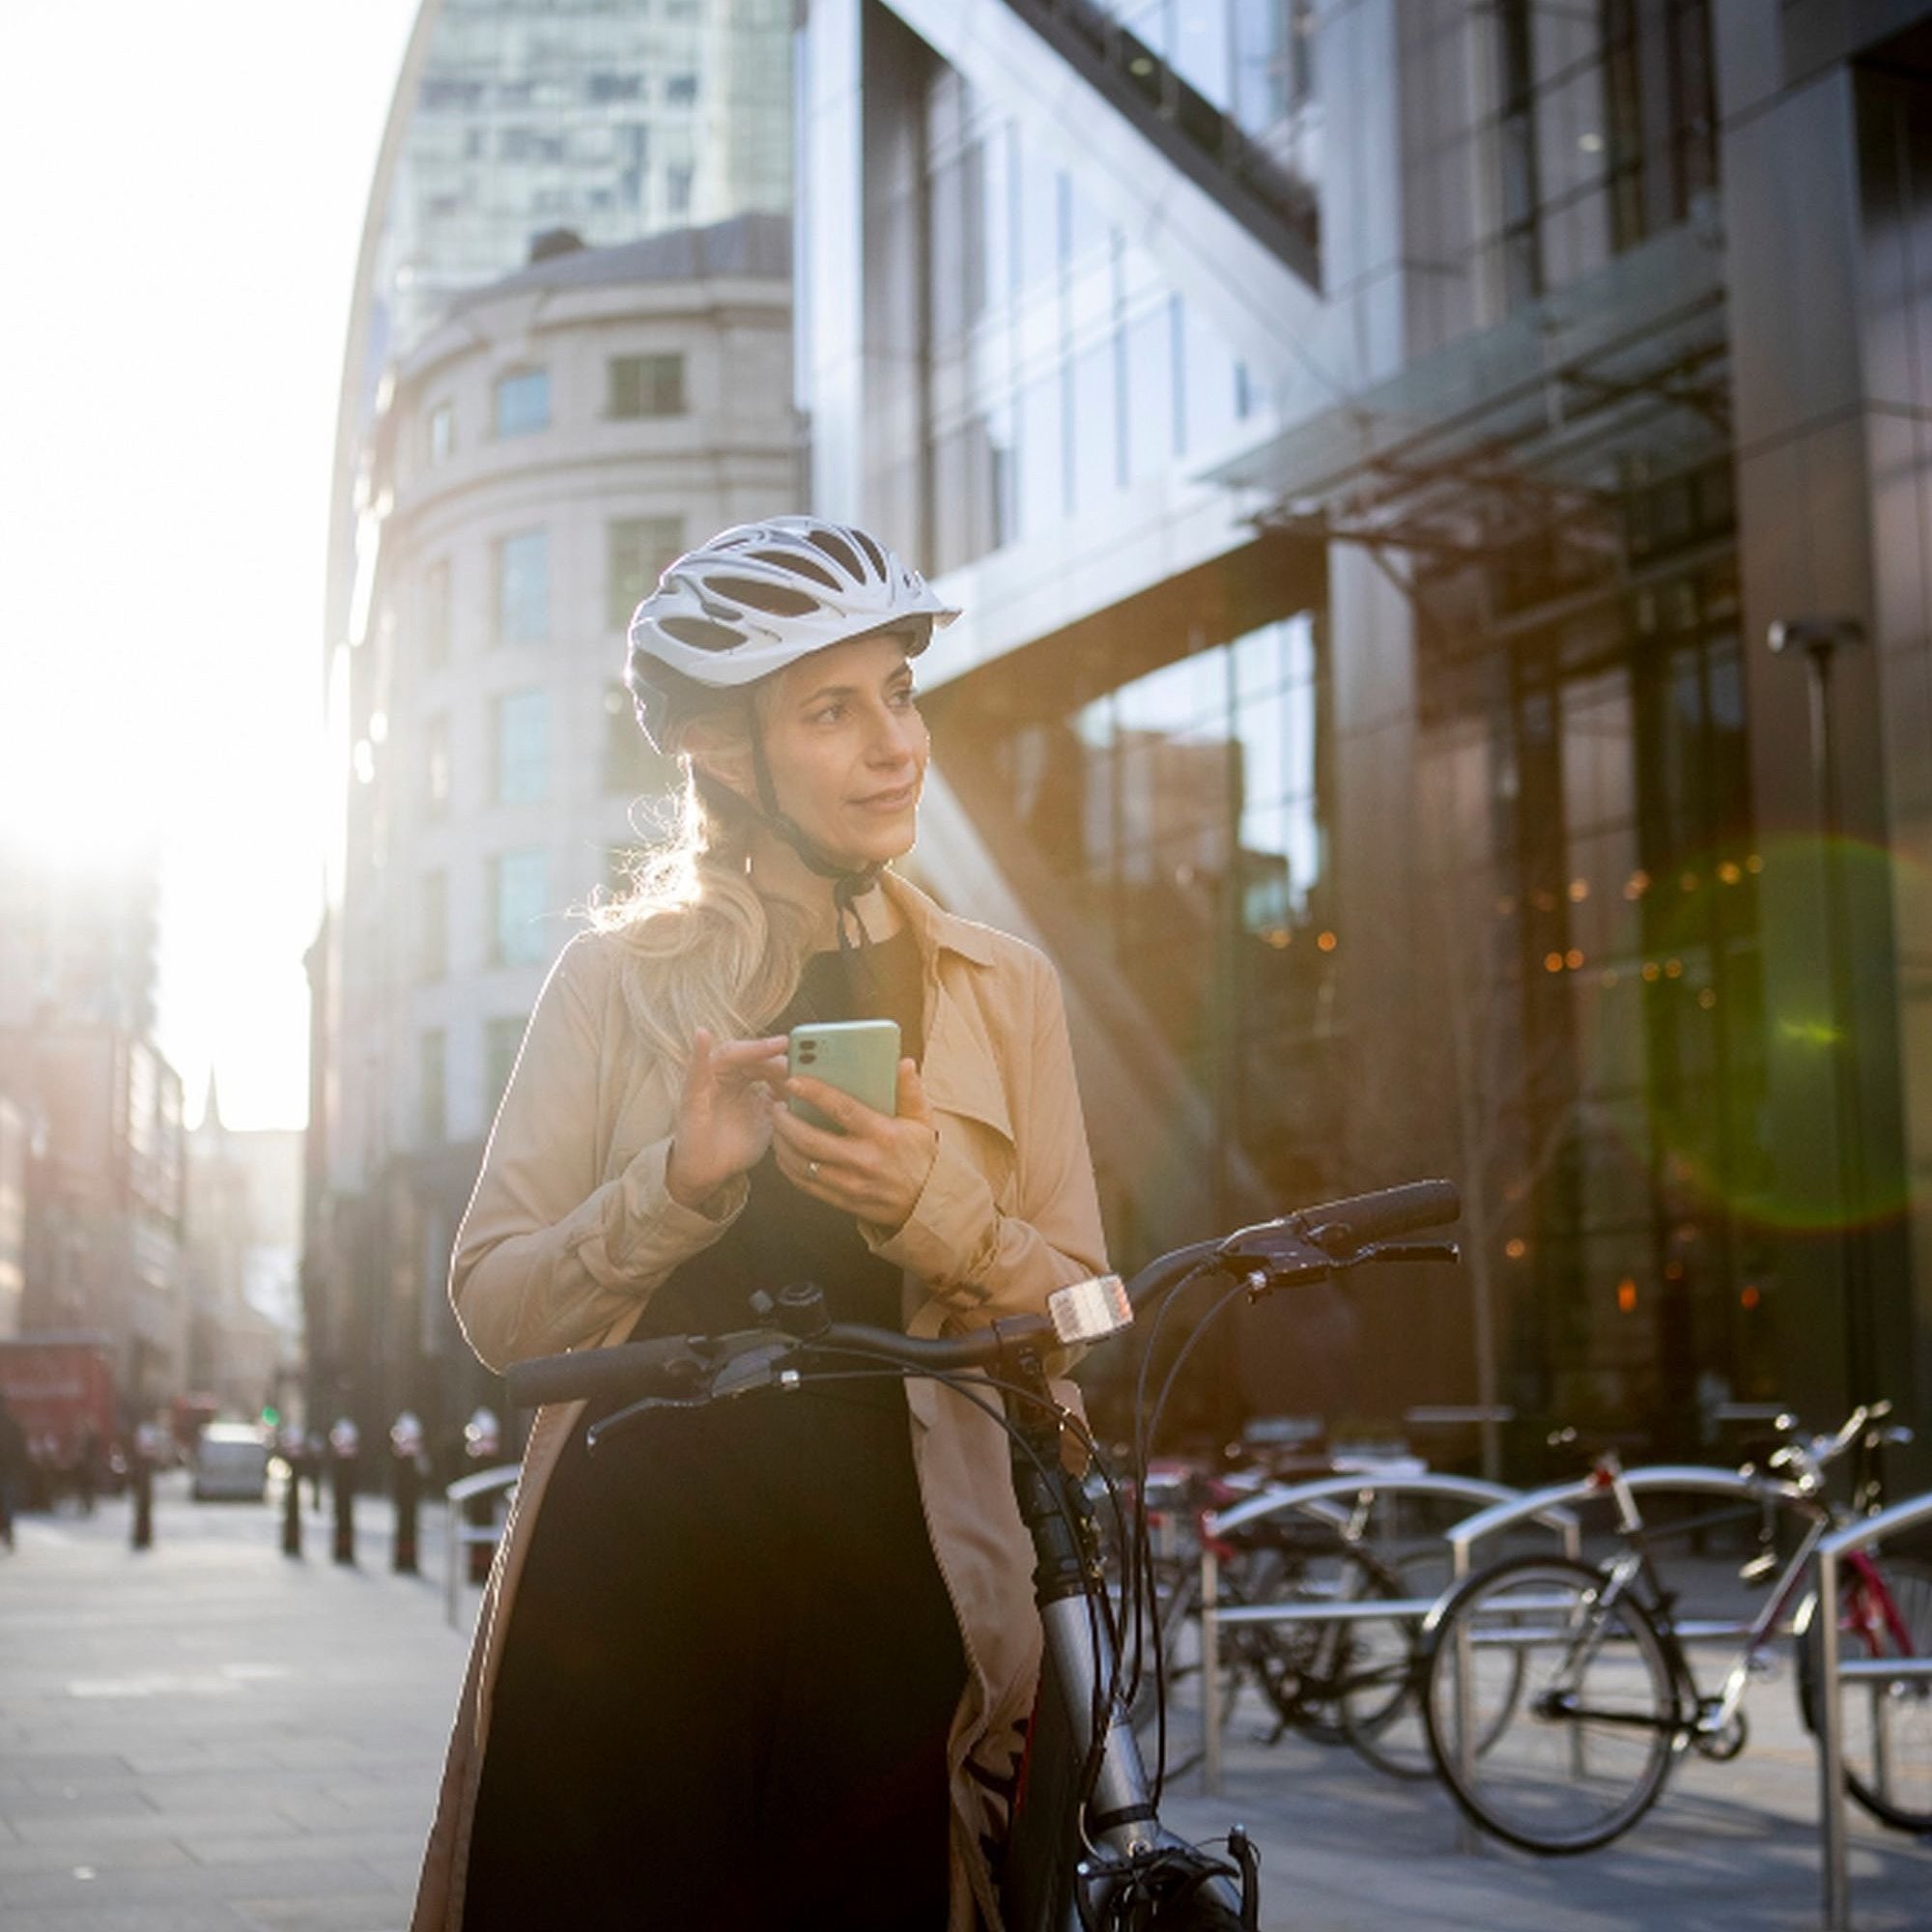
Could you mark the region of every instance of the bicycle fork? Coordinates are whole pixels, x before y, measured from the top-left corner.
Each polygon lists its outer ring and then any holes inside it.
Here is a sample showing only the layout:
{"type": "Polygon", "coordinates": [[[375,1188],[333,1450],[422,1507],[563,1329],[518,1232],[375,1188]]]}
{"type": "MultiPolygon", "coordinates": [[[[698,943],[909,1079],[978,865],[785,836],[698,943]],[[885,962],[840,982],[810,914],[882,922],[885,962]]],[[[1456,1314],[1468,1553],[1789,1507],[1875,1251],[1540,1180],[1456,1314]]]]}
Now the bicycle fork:
{"type": "Polygon", "coordinates": [[[1036,1600],[1076,1764],[1094,1765],[1091,1792],[1076,1823],[1092,1857],[1077,1865],[1071,1889],[1077,1927],[1116,1923],[1119,1904],[1129,1893],[1148,1898],[1207,1888],[1244,1928],[1259,1927],[1259,1858],[1240,1827],[1230,1832],[1230,1866],[1161,1828],[1143,1758],[1121,1693],[1120,1662],[1107,1615],[1097,1530],[1090,1501],[1062,1463],[1060,1415],[1037,1354],[1025,1350],[1009,1372],[1018,1388],[1006,1393],[1006,1410],[1015,1433],[1011,1463],[1016,1501],[1034,1544],[1036,1600]]]}

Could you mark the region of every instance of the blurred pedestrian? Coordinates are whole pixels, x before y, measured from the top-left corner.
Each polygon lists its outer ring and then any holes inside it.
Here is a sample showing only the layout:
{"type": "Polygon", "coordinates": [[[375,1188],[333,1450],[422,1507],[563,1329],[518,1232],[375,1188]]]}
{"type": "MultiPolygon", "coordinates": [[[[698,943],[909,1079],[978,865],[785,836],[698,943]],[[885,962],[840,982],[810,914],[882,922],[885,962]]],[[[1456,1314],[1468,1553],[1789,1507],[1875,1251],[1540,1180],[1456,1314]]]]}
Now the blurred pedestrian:
{"type": "Polygon", "coordinates": [[[11,1550],[14,1546],[14,1520],[28,1470],[28,1445],[25,1434],[8,1405],[4,1393],[0,1391],[0,1541],[11,1550]]]}
{"type": "Polygon", "coordinates": [[[101,1444],[98,1433],[91,1421],[83,1427],[75,1467],[75,1486],[83,1514],[90,1517],[95,1514],[98,1492],[100,1480],[101,1444]]]}
{"type": "MultiPolygon", "coordinates": [[[[501,1453],[501,1429],[497,1415],[485,1406],[476,1407],[464,1429],[465,1474],[476,1474],[497,1465],[501,1453]]],[[[487,1540],[467,1543],[467,1580],[479,1585],[487,1581],[494,1555],[494,1544],[487,1540]]],[[[465,1521],[476,1529],[490,1526],[495,1522],[496,1498],[488,1493],[469,1496],[465,1507],[465,1521]]]]}
{"type": "Polygon", "coordinates": [[[422,1424],[412,1411],[405,1409],[396,1419],[390,1430],[391,1480],[395,1525],[391,1563],[395,1574],[418,1575],[418,1512],[421,1480],[426,1468],[422,1424]]]}
{"type": "Polygon", "coordinates": [[[328,1436],[334,1507],[334,1561],[352,1566],[356,1562],[354,1522],[355,1494],[359,1467],[359,1431],[355,1423],[345,1414],[332,1425],[328,1436]]]}

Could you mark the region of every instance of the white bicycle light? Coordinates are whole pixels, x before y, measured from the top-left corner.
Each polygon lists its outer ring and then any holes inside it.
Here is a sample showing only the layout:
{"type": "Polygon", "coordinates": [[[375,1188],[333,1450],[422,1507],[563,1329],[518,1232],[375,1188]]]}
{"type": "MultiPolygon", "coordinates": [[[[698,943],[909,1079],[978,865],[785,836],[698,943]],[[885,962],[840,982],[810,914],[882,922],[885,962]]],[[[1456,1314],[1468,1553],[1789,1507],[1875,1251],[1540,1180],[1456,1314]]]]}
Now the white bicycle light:
{"type": "Polygon", "coordinates": [[[1070,1346],[1093,1343],[1122,1331],[1133,1322],[1133,1311],[1123,1284],[1119,1276],[1110,1272],[1061,1288],[1049,1295],[1046,1308],[1060,1343],[1070,1346]]]}

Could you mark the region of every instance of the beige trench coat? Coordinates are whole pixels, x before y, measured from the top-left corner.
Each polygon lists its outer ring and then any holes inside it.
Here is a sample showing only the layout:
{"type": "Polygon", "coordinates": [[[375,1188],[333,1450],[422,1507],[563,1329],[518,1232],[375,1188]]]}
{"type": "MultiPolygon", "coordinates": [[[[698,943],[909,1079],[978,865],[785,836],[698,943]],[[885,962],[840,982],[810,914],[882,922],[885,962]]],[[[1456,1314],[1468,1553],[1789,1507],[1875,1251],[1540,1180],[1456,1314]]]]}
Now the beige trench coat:
{"type": "MultiPolygon", "coordinates": [[[[678,1086],[626,1018],[620,941],[585,932],[567,945],[541,991],[454,1248],[450,1288],[467,1339],[493,1369],[532,1355],[622,1341],[662,1280],[718,1237],[745,1204],[745,1179],[734,1181],[713,1218],[673,1202],[664,1179],[678,1086]]],[[[917,935],[924,967],[924,1085],[937,1120],[938,1155],[911,1216],[892,1236],[861,1225],[870,1247],[904,1269],[904,1325],[916,1336],[1041,1308],[1050,1290],[1104,1267],[1099,1213],[1057,978],[1047,959],[1022,942],[948,914],[891,872],[884,886],[917,935]]],[[[948,1742],[953,1810],[950,1932],[1000,1923],[982,1846],[1004,1833],[1006,1797],[1038,1672],[1039,1634],[1030,1588],[1033,1553],[1011,1493],[1006,1438],[996,1422],[946,1388],[919,1379],[907,1383],[915,1468],[936,1560],[958,1617],[970,1674],[948,1742]]],[[[582,1404],[541,1409],[526,1450],[522,1479],[483,1600],[412,1923],[412,1932],[461,1932],[469,1838],[501,1642],[548,1479],[582,1404]]]]}

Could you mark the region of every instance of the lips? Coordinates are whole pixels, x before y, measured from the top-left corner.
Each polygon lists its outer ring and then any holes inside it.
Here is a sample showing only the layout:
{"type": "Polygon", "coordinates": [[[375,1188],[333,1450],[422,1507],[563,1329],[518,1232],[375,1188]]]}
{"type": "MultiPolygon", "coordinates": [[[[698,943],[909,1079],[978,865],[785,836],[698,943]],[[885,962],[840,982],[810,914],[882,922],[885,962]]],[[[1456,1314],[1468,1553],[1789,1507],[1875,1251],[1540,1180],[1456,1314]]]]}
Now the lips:
{"type": "Polygon", "coordinates": [[[902,786],[858,799],[854,803],[864,808],[875,810],[893,810],[901,808],[914,802],[919,790],[919,780],[913,780],[902,786]]]}

